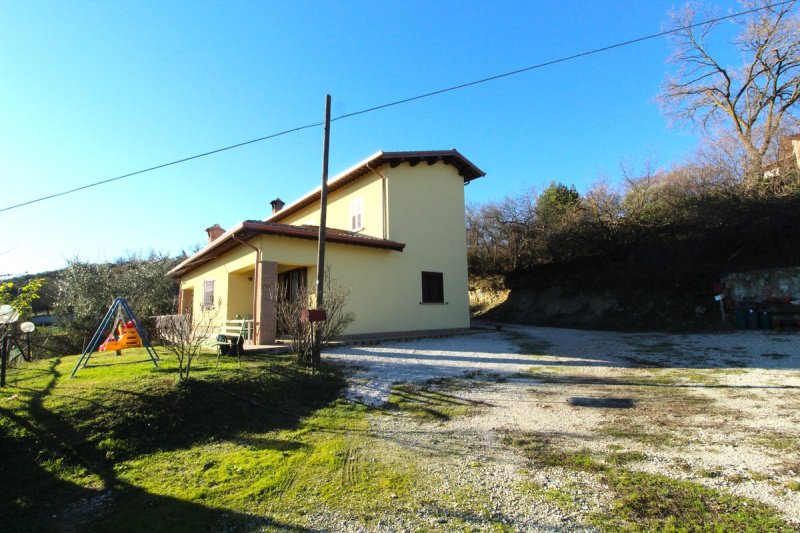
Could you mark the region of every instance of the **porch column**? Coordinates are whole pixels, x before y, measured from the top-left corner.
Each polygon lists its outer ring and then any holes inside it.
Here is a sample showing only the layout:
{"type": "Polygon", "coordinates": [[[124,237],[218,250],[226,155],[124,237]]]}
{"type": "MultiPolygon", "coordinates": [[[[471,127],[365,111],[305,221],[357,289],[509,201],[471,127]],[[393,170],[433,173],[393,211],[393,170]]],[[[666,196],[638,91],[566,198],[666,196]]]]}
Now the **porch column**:
{"type": "Polygon", "coordinates": [[[274,344],[276,340],[277,324],[277,319],[274,298],[276,294],[277,280],[277,262],[261,261],[257,263],[257,279],[254,324],[255,343],[259,345],[274,344]]]}

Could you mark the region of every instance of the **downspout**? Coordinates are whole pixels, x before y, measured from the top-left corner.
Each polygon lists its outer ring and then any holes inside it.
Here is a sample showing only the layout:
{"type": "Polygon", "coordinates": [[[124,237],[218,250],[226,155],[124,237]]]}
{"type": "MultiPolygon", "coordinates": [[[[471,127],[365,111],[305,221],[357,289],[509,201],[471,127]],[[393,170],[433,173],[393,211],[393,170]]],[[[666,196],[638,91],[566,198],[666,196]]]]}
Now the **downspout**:
{"type": "Polygon", "coordinates": [[[256,338],[258,334],[258,329],[256,326],[256,299],[258,292],[258,265],[260,258],[260,249],[257,247],[249,243],[238,238],[234,235],[232,236],[232,240],[252,248],[256,253],[254,268],[254,275],[253,277],[254,285],[252,303],[253,331],[253,344],[257,345],[260,340],[256,338]]]}
{"type": "Polygon", "coordinates": [[[176,314],[180,315],[183,314],[183,291],[182,276],[179,280],[179,292],[178,297],[176,314]]]}
{"type": "Polygon", "coordinates": [[[386,181],[386,177],[375,170],[367,164],[366,168],[381,179],[382,195],[382,235],[384,240],[388,239],[387,238],[387,222],[386,181]]]}

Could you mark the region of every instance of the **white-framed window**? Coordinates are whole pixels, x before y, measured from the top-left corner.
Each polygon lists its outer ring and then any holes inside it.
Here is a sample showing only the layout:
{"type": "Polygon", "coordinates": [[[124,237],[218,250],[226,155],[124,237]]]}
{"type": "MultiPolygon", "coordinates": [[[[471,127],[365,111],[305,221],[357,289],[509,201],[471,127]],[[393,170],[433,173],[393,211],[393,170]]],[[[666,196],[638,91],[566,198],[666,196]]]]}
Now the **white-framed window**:
{"type": "Polygon", "coordinates": [[[204,308],[209,309],[214,307],[214,279],[210,280],[204,280],[203,285],[203,304],[204,308]]]}
{"type": "Polygon", "coordinates": [[[350,211],[351,231],[357,231],[363,229],[362,216],[363,218],[363,202],[361,197],[352,200],[350,206],[350,211]]]}

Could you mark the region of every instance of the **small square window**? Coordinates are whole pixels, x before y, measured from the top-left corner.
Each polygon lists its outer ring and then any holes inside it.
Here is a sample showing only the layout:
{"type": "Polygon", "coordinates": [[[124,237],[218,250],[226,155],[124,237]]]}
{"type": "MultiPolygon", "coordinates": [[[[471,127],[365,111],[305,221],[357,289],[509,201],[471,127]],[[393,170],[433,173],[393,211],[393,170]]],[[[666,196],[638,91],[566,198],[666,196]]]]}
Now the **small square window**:
{"type": "Polygon", "coordinates": [[[439,272],[426,272],[422,271],[422,303],[444,303],[443,288],[443,274],[439,272]]]}
{"type": "Polygon", "coordinates": [[[214,307],[214,280],[204,280],[203,304],[204,308],[210,309],[214,307]]]}

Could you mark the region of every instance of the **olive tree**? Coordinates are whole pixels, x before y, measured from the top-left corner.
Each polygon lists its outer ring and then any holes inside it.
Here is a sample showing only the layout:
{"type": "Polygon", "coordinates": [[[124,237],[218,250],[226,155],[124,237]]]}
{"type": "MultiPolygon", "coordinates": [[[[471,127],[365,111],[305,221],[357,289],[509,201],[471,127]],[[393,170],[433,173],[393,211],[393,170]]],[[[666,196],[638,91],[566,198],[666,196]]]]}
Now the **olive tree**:
{"type": "Polygon", "coordinates": [[[169,314],[174,310],[177,293],[177,283],[166,275],[177,260],[164,255],[152,253],[147,258],[134,255],[114,262],[101,264],[86,262],[76,258],[68,262],[68,267],[59,274],[57,281],[58,294],[55,306],[55,313],[65,319],[64,324],[76,331],[90,332],[97,326],[114,299],[119,296],[124,297],[140,319],[155,315],[169,314]]]}
{"type": "Polygon", "coordinates": [[[34,301],[40,298],[39,291],[46,281],[42,278],[35,278],[30,280],[19,288],[15,288],[14,282],[0,282],[0,305],[9,305],[14,308],[19,315],[24,317],[31,314],[34,301]]]}

